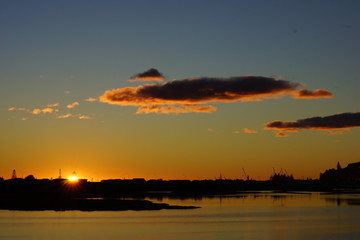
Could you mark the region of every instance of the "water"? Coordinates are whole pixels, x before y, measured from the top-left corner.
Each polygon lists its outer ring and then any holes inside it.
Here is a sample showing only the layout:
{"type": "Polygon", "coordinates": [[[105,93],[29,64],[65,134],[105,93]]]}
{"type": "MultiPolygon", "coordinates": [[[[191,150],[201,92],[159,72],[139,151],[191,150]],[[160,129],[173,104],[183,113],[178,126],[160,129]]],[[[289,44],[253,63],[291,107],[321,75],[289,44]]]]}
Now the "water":
{"type": "Polygon", "coordinates": [[[104,240],[121,239],[158,240],[181,239],[200,240],[223,239],[227,240],[240,239],[324,239],[328,240],[347,239],[360,239],[360,194],[327,195],[316,193],[294,194],[250,193],[241,195],[196,199],[149,199],[156,202],[162,201],[171,204],[200,206],[200,209],[182,210],[138,211],[103,212],[96,211],[92,212],[68,211],[63,212],[45,211],[0,211],[0,239],[8,240],[15,239],[56,239],[99,239],[104,240]]]}

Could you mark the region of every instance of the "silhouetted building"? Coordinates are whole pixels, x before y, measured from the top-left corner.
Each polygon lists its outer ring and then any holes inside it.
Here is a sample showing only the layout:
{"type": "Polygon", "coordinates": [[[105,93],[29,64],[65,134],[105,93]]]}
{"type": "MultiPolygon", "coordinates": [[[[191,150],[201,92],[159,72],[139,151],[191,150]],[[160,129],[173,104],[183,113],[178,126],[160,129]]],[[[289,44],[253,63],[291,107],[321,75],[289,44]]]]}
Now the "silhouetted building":
{"type": "Polygon", "coordinates": [[[355,162],[357,163],[351,163],[345,168],[341,168],[340,164],[338,163],[336,169],[329,169],[325,171],[326,172],[320,174],[320,180],[324,181],[335,182],[356,182],[360,181],[360,162],[355,162]]]}

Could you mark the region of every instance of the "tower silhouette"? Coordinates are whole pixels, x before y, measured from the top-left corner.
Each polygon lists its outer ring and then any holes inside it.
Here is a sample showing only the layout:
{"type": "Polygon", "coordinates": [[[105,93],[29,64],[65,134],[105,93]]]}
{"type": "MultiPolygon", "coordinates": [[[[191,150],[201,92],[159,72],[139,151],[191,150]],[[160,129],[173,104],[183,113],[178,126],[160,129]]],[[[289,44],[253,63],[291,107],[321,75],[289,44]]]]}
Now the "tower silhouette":
{"type": "Polygon", "coordinates": [[[15,168],[12,173],[12,179],[16,179],[17,177],[15,168]]]}

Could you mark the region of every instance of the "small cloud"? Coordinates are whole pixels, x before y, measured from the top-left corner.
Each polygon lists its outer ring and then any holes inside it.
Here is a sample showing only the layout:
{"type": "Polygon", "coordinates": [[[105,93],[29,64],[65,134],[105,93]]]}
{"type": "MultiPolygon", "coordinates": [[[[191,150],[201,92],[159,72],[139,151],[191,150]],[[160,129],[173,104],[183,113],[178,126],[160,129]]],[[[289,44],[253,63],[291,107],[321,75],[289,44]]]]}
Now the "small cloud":
{"type": "Polygon", "coordinates": [[[207,131],[212,132],[215,130],[212,128],[208,128],[207,131]]]}
{"type": "Polygon", "coordinates": [[[40,108],[34,109],[30,112],[35,115],[42,114],[57,112],[60,110],[56,109],[55,109],[47,107],[48,108],[38,109],[40,108]]]}
{"type": "Polygon", "coordinates": [[[164,77],[157,69],[152,68],[144,72],[136,74],[137,75],[132,76],[129,80],[130,82],[139,81],[160,81],[160,82],[164,81],[165,78],[164,77]]]}
{"type": "Polygon", "coordinates": [[[20,119],[24,121],[29,119],[25,117],[24,117],[20,119]]]}
{"type": "Polygon", "coordinates": [[[70,109],[74,108],[76,106],[80,105],[78,101],[77,103],[76,101],[72,103],[67,105],[66,107],[70,109]]]}
{"type": "Polygon", "coordinates": [[[244,128],[243,130],[245,133],[254,134],[254,133],[258,133],[258,131],[249,129],[248,128],[244,128]]]}
{"type": "Polygon", "coordinates": [[[292,98],[299,99],[309,99],[326,98],[332,98],[333,96],[334,95],[330,92],[326,90],[322,89],[317,89],[313,91],[305,89],[303,89],[294,93],[294,97],[292,98]]]}
{"type": "Polygon", "coordinates": [[[241,131],[237,130],[232,133],[236,134],[241,134],[241,131]]]}
{"type": "Polygon", "coordinates": [[[68,95],[71,93],[69,90],[65,90],[64,92],[67,96],[68,95]]]}
{"type": "Polygon", "coordinates": [[[58,116],[57,118],[59,119],[63,119],[68,118],[73,116],[73,115],[69,113],[67,114],[58,116]]]}
{"type": "Polygon", "coordinates": [[[332,131],[328,131],[328,134],[331,135],[342,135],[346,133],[346,132],[350,130],[347,129],[343,129],[345,130],[332,131]]]}
{"type": "Polygon", "coordinates": [[[279,137],[288,137],[289,135],[285,133],[281,132],[279,132],[274,136],[279,137]]]}
{"type": "Polygon", "coordinates": [[[57,103],[53,103],[55,104],[48,104],[47,107],[57,107],[61,104],[57,103]]]}
{"type": "Polygon", "coordinates": [[[8,107],[8,111],[24,111],[27,109],[23,108],[10,107],[9,109],[8,107]]]}
{"type": "Polygon", "coordinates": [[[84,115],[80,115],[79,114],[78,119],[93,119],[91,117],[84,115]]]}
{"type": "Polygon", "coordinates": [[[88,102],[92,102],[99,101],[97,100],[99,99],[90,97],[85,100],[88,102]]]}

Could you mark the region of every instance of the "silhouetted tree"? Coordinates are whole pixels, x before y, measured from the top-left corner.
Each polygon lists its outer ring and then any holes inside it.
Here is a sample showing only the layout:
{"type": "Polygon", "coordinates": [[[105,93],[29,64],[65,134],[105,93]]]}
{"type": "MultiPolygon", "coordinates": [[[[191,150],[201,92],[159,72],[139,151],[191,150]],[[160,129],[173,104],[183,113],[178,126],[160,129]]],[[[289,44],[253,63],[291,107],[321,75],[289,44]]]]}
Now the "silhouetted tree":
{"type": "Polygon", "coordinates": [[[25,180],[35,180],[35,177],[32,175],[27,175],[29,176],[25,177],[25,180]]]}

